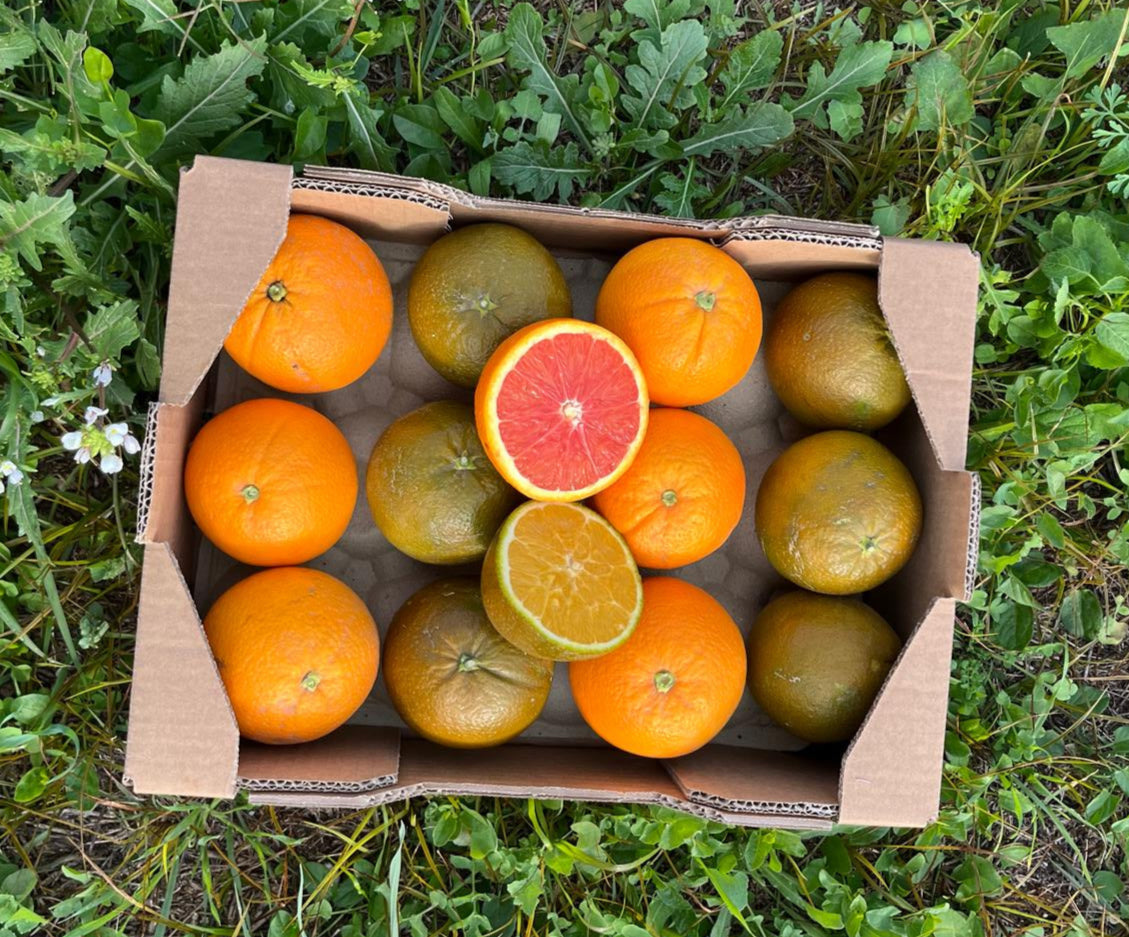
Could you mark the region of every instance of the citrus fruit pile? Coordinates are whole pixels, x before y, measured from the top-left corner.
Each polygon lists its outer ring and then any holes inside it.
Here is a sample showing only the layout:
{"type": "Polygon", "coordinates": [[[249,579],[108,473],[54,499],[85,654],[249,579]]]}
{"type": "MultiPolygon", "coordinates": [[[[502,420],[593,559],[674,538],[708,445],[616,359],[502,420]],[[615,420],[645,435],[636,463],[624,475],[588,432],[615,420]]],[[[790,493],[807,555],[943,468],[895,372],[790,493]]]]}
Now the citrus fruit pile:
{"type": "MultiPolygon", "coordinates": [[[[720,398],[744,379],[762,345],[762,311],[757,286],[724,250],[694,238],[662,238],[638,245],[611,267],[587,320],[574,317],[568,282],[550,251],[521,229],[494,223],[460,228],[428,246],[413,270],[406,300],[411,336],[426,362],[453,385],[451,399],[432,401],[396,419],[374,440],[363,483],[373,522],[391,546],[419,562],[449,569],[409,597],[387,626],[382,673],[389,700],[411,731],[440,745],[469,748],[501,744],[530,728],[548,700],[556,662],[566,662],[570,692],[582,719],[607,743],[642,757],[677,758],[710,742],[728,724],[748,688],[764,712],[798,737],[815,742],[842,741],[857,731],[901,646],[895,631],[856,596],[885,582],[908,562],[922,527],[922,504],[910,473],[890,450],[866,434],[897,418],[910,396],[869,276],[833,272],[798,285],[781,303],[763,336],[766,368],[775,393],[797,419],[817,430],[779,455],[755,493],[755,528],[767,560],[798,588],[764,607],[746,641],[728,611],[708,592],[672,574],[643,578],[639,569],[677,570],[724,547],[745,511],[747,481],[743,456],[719,426],[688,408],[720,398]],[[473,388],[473,406],[459,400],[458,388],[473,388]]],[[[359,490],[357,466],[347,441],[329,419],[301,404],[266,397],[237,404],[205,423],[190,447],[184,471],[185,497],[199,529],[216,547],[243,563],[268,567],[236,584],[214,603],[203,623],[241,731],[247,738],[277,744],[314,740],[346,722],[373,691],[381,650],[376,624],[360,598],[332,576],[300,566],[334,546],[351,520],[359,490]]],[[[327,219],[293,215],[285,239],[224,343],[235,363],[269,386],[292,394],[340,390],[372,367],[391,333],[392,291],[379,259],[358,235],[327,219]]]]}

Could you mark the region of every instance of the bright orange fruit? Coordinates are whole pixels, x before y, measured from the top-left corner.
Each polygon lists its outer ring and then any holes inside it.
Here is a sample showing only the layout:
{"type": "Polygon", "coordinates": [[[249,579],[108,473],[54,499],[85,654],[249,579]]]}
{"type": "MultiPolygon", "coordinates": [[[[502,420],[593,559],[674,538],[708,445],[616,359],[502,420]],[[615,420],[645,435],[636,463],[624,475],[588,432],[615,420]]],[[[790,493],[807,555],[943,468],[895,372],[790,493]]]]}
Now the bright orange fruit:
{"type": "Polygon", "coordinates": [[[284,567],[259,572],[234,585],[215,602],[204,619],[204,628],[241,733],[248,738],[271,744],[299,743],[319,738],[343,724],[364,703],[376,679],[379,660],[379,636],[374,620],[361,599],[340,581],[320,571],[297,567],[284,567]]]}
{"type": "Polygon", "coordinates": [[[530,498],[543,501],[579,501],[610,485],[627,469],[642,443],[648,416],[648,395],[641,370],[629,348],[610,331],[583,320],[561,318],[540,321],[523,328],[501,343],[484,367],[474,398],[478,434],[491,461],[508,483],[530,498]]]}
{"type": "Polygon", "coordinates": [[[705,403],[727,392],[745,376],[756,356],[762,333],[761,302],[753,280],[737,261],[717,247],[692,238],[662,238],[643,243],[624,255],[608,274],[596,301],[596,322],[620,336],[639,360],[653,402],[680,407],[705,403]]]}
{"type": "Polygon", "coordinates": [[[336,390],[359,378],[376,361],[386,342],[391,328],[393,304],[391,287],[382,265],[366,242],[345,226],[321,217],[297,214],[290,216],[286,237],[226,338],[224,348],[244,370],[271,386],[292,393],[312,393],[336,390]]]}
{"type": "Polygon", "coordinates": [[[643,588],[643,613],[635,630],[622,646],[601,657],[569,663],[569,677],[574,700],[588,725],[607,742],[630,753],[650,758],[673,758],[690,753],[708,743],[728,722],[743,695],[747,659],[740,631],[724,608],[704,590],[671,576],[646,579],[643,588]]]}
{"type": "Polygon", "coordinates": [[[203,534],[222,551],[246,564],[266,566],[300,565],[327,550],[342,536],[352,516],[358,492],[357,466],[347,440],[328,418],[307,407],[278,399],[263,398],[245,402],[220,413],[201,428],[188,452],[183,481],[189,510],[203,534]]]}
{"type": "Polygon", "coordinates": [[[593,497],[594,506],[624,536],[640,566],[661,569],[670,569],[698,561],[723,545],[740,520],[744,504],[746,481],[741,455],[723,431],[706,418],[688,410],[660,408],[651,411],[646,436],[635,460],[619,480],[593,497]]]}

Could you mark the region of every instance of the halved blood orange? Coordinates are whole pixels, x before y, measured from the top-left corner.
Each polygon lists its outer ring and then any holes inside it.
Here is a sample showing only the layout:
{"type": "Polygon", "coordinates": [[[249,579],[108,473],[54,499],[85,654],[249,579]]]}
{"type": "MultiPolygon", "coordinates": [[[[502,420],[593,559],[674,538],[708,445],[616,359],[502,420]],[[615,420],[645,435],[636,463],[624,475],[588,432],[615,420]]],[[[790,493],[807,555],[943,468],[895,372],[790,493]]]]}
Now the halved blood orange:
{"type": "Polygon", "coordinates": [[[498,347],[485,366],[475,394],[476,424],[485,450],[502,477],[526,496],[541,501],[567,502],[582,500],[609,486],[627,470],[642,444],[648,418],[648,394],[640,367],[626,344],[613,333],[592,323],[574,319],[548,319],[520,329],[498,347]]]}

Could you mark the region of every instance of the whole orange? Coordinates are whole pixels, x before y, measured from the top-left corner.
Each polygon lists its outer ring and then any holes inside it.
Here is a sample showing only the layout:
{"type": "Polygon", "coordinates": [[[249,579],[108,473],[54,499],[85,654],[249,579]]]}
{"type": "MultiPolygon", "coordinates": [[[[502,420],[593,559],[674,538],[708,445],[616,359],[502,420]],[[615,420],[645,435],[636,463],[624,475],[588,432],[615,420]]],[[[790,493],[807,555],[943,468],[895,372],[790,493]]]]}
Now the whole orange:
{"type": "Polygon", "coordinates": [[[643,243],[623,256],[608,274],[596,300],[596,322],[620,336],[639,360],[652,402],[679,407],[705,403],[725,393],[743,378],[756,356],[762,333],[761,305],[756,285],[739,263],[720,249],[702,241],[688,238],[662,238],[643,243]]]}
{"type": "Polygon", "coordinates": [[[812,427],[871,431],[887,424],[903,411],[912,396],[878,300],[876,278],[855,272],[834,272],[816,276],[794,287],[776,308],[765,336],[764,359],[769,382],[784,405],[799,420],[812,427]]]}
{"type": "Polygon", "coordinates": [[[643,587],[643,613],[635,630],[623,645],[602,657],[569,663],[569,678],[574,699],[586,723],[607,742],[630,753],[650,758],[672,758],[691,753],[706,744],[722,729],[736,709],[745,687],[746,649],[737,626],[721,604],[699,587],[669,576],[647,579],[643,587]]]}
{"type": "Polygon", "coordinates": [[[292,393],[315,393],[339,389],[360,377],[376,361],[389,336],[393,312],[392,290],[382,265],[366,242],[345,226],[315,215],[291,215],[285,238],[225,340],[224,348],[244,370],[271,386],[292,393]]]}
{"type": "Polygon", "coordinates": [[[358,491],[357,466],[347,440],[329,419],[309,408],[283,400],[264,398],[241,403],[217,415],[202,427],[189,449],[183,474],[188,508],[203,534],[225,553],[246,564],[281,567],[305,562],[329,549],[343,534],[353,513],[358,491]]]}
{"type": "Polygon", "coordinates": [[[923,510],[920,495],[909,470],[891,451],[871,437],[852,431],[830,430],[801,439],[780,454],[765,473],[756,496],[755,529],[767,559],[780,574],[805,589],[831,595],[846,595],[868,591],[893,576],[910,558],[921,531],[923,510]]]}
{"type": "Polygon", "coordinates": [[[298,567],[284,567],[258,572],[227,590],[213,605],[204,619],[204,628],[240,730],[245,737],[270,744],[299,743],[319,738],[343,724],[363,704],[376,679],[379,660],[379,636],[374,620],[361,599],[344,584],[324,572],[298,567]]]}
{"type": "Polygon", "coordinates": [[[706,418],[688,410],[659,408],[652,411],[642,446],[627,472],[617,481],[593,497],[594,506],[624,536],[639,566],[661,569],[675,568],[702,559],[723,545],[741,518],[747,481],[741,455],[723,431],[706,418]]]}

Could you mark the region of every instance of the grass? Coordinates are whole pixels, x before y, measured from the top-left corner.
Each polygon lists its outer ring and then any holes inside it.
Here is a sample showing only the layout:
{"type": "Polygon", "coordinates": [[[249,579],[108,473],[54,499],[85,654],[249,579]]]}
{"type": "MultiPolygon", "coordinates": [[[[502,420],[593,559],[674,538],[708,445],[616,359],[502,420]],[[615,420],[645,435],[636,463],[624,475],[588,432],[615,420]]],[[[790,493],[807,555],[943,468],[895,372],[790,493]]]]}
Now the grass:
{"type": "Polygon", "coordinates": [[[0,12],[0,458],[11,461],[0,510],[0,934],[409,934],[814,935],[1114,935],[1128,931],[1129,713],[1125,588],[1129,546],[1129,211],[1129,12],[1105,2],[881,3],[862,5],[676,0],[539,4],[295,1],[286,4],[156,0],[12,0],[0,12]],[[709,217],[768,211],[876,222],[887,233],[970,242],[984,264],[968,465],[984,482],[983,524],[976,595],[961,611],[954,656],[942,812],[926,831],[839,829],[829,836],[725,828],[653,809],[444,797],[362,812],[292,811],[134,796],[119,781],[139,567],[132,531],[138,464],[121,435],[139,430],[157,382],[177,169],[197,151],[260,159],[357,165],[429,176],[478,192],[709,217]],[[80,465],[63,440],[93,457],[80,465]]]}

